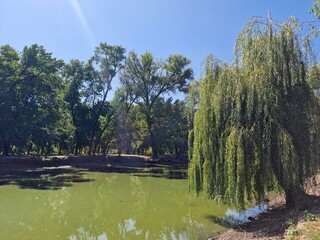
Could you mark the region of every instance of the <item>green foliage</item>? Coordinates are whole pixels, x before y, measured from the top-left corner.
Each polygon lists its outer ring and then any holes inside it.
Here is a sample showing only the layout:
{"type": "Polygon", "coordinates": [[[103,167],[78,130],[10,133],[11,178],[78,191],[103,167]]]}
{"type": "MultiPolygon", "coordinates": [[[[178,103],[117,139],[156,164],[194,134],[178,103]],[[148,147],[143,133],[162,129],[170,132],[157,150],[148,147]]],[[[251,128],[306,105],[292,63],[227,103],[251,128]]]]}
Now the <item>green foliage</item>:
{"type": "Polygon", "coordinates": [[[0,46],[0,124],[7,127],[0,129],[0,150],[7,155],[12,147],[16,153],[33,153],[48,154],[54,150],[60,152],[71,152],[77,153],[82,148],[88,147],[88,153],[95,152],[99,146],[104,148],[110,139],[114,123],[113,118],[114,110],[106,99],[111,87],[112,80],[123,66],[125,49],[119,46],[113,46],[102,43],[96,49],[95,54],[85,63],[78,60],[72,60],[66,65],[60,60],[56,59],[41,46],[33,45],[24,48],[21,55],[8,45],[0,46]]]}
{"type": "Polygon", "coordinates": [[[110,140],[110,135],[113,131],[113,125],[114,110],[107,100],[107,96],[111,89],[111,84],[113,79],[123,66],[125,49],[120,46],[112,46],[102,42],[96,49],[94,56],[85,63],[76,60],[72,60],[66,66],[63,73],[65,81],[67,82],[67,91],[65,97],[71,114],[72,124],[74,127],[74,144],[75,154],[77,154],[79,149],[84,146],[88,146],[88,154],[95,154],[98,145],[103,145],[104,150],[110,140]]]}
{"type": "MultiPolygon", "coordinates": [[[[174,154],[178,157],[187,152],[188,119],[187,118],[186,106],[184,101],[177,100],[173,102],[171,98],[165,100],[160,96],[155,103],[151,113],[153,117],[153,130],[155,134],[154,138],[158,144],[157,145],[158,152],[161,154],[167,153],[174,154]]],[[[125,152],[130,153],[132,152],[140,154],[145,152],[150,147],[150,142],[147,124],[143,106],[134,104],[130,104],[129,99],[124,96],[125,92],[120,93],[118,91],[113,101],[113,103],[116,109],[116,137],[118,144],[118,149],[119,153],[125,152]]]]}
{"type": "Polygon", "coordinates": [[[111,144],[118,145],[119,151],[143,153],[151,145],[154,150],[154,154],[167,152],[179,154],[186,152],[187,144],[187,116],[185,103],[181,101],[174,102],[170,99],[164,99],[165,94],[187,90],[187,83],[192,77],[192,70],[188,67],[190,60],[180,55],[171,55],[164,61],[155,60],[150,52],[138,57],[134,52],[130,53],[125,64],[125,49],[120,46],[113,46],[102,42],[95,50],[94,55],[85,62],[74,59],[66,64],[56,59],[42,47],[37,45],[25,47],[21,54],[8,45],[0,46],[0,124],[7,127],[0,129],[0,151],[8,155],[13,149],[15,153],[28,153],[47,154],[53,151],[60,153],[82,153],[95,154],[96,152],[107,153],[111,144]],[[108,100],[108,95],[111,90],[111,83],[122,68],[121,79],[122,86],[116,93],[112,104],[108,100]],[[160,143],[156,151],[156,140],[160,143]]]}
{"type": "Polygon", "coordinates": [[[194,120],[192,157],[189,170],[190,186],[198,191],[205,191],[209,197],[223,196],[224,201],[238,208],[244,208],[247,201],[260,202],[268,191],[276,189],[280,186],[291,199],[301,190],[304,179],[314,173],[319,163],[316,146],[319,142],[318,117],[319,105],[307,82],[307,72],[310,54],[309,42],[304,42],[299,33],[299,26],[294,18],[282,24],[275,23],[269,19],[253,18],[247,24],[239,36],[235,48],[235,64],[229,66],[210,56],[206,59],[204,76],[200,83],[198,108],[194,120]]]}
{"type": "Polygon", "coordinates": [[[0,147],[7,155],[11,145],[15,145],[18,148],[24,148],[28,145],[35,144],[44,151],[51,152],[50,146],[53,142],[55,125],[59,119],[59,110],[62,99],[59,93],[61,88],[61,79],[59,75],[60,70],[64,63],[51,57],[52,53],[47,53],[43,47],[35,44],[24,48],[20,55],[14,49],[7,45],[0,47],[0,83],[1,87],[0,94],[0,124],[7,127],[0,129],[0,147]]]}
{"type": "Polygon", "coordinates": [[[191,159],[192,159],[193,146],[194,136],[193,126],[195,113],[197,108],[197,106],[199,99],[199,81],[193,81],[189,86],[188,95],[186,95],[186,102],[188,107],[187,111],[188,117],[188,127],[189,131],[188,138],[188,158],[191,159]]]}
{"type": "Polygon", "coordinates": [[[288,219],[286,220],[287,230],[287,235],[289,238],[290,239],[296,239],[294,238],[300,235],[300,231],[296,228],[296,225],[292,219],[288,219]]]}
{"type": "Polygon", "coordinates": [[[308,221],[316,221],[316,215],[308,212],[309,211],[305,211],[305,220],[308,221]]]}
{"type": "Polygon", "coordinates": [[[319,20],[320,18],[320,0],[315,0],[314,4],[313,4],[311,9],[310,12],[311,13],[315,14],[315,15],[319,20]]]}
{"type": "Polygon", "coordinates": [[[187,148],[188,128],[188,122],[186,109],[186,105],[184,101],[177,100],[173,102],[171,98],[166,100],[159,98],[155,105],[156,110],[153,114],[154,118],[154,125],[156,142],[158,143],[158,150],[160,154],[169,153],[174,154],[178,157],[187,152],[187,148]]]}
{"type": "Polygon", "coordinates": [[[308,73],[308,82],[311,88],[313,89],[317,96],[319,96],[320,94],[320,67],[319,65],[315,65],[311,67],[310,66],[308,73]]]}
{"type": "Polygon", "coordinates": [[[177,91],[185,91],[187,82],[188,80],[192,79],[192,69],[188,67],[190,60],[180,55],[171,55],[164,62],[155,60],[153,56],[149,51],[139,57],[136,53],[132,51],[129,54],[126,61],[126,65],[121,73],[120,80],[123,87],[133,101],[135,103],[140,106],[141,111],[144,115],[148,131],[150,143],[153,150],[153,157],[158,158],[158,152],[155,133],[156,129],[155,120],[155,114],[160,110],[156,108],[159,99],[165,94],[177,91]]]}

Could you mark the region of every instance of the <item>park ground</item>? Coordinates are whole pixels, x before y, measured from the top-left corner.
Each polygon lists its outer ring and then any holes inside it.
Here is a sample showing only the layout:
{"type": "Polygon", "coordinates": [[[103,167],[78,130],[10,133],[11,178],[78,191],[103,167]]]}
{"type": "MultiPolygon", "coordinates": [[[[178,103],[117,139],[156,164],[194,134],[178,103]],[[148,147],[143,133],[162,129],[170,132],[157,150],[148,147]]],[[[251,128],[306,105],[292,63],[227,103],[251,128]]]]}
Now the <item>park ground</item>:
{"type": "Polygon", "coordinates": [[[305,187],[306,193],[310,195],[310,200],[307,209],[295,210],[285,209],[285,200],[284,196],[277,196],[270,200],[267,211],[256,216],[252,216],[248,222],[244,224],[235,226],[231,229],[212,239],[223,240],[251,240],[255,239],[260,240],[276,240],[280,239],[293,240],[320,240],[320,174],[319,174],[307,180],[305,187]]]}
{"type": "MultiPolygon", "coordinates": [[[[166,174],[167,178],[187,178],[187,172],[188,162],[184,160],[167,157],[162,158],[158,161],[153,161],[147,156],[124,155],[120,157],[115,155],[107,156],[96,156],[92,157],[86,156],[22,156],[0,157],[0,185],[19,183],[22,187],[26,184],[30,184],[30,177],[36,179],[39,173],[48,172],[53,173],[57,171],[74,172],[82,170],[97,172],[109,172],[126,173],[160,175],[166,174]],[[28,175],[28,182],[23,182],[24,177],[28,175]],[[169,169],[170,171],[163,171],[163,169],[169,169]]],[[[306,184],[306,192],[314,196],[311,203],[307,209],[299,210],[289,210],[285,208],[285,201],[283,195],[270,199],[269,206],[267,211],[257,216],[252,216],[248,222],[244,224],[235,226],[231,229],[211,239],[226,240],[246,240],[257,239],[261,240],[272,239],[270,240],[283,239],[296,240],[301,239],[320,240],[320,174],[308,180],[306,184]]],[[[36,181],[37,187],[46,189],[47,187],[51,188],[55,186],[41,181],[36,181]]]]}

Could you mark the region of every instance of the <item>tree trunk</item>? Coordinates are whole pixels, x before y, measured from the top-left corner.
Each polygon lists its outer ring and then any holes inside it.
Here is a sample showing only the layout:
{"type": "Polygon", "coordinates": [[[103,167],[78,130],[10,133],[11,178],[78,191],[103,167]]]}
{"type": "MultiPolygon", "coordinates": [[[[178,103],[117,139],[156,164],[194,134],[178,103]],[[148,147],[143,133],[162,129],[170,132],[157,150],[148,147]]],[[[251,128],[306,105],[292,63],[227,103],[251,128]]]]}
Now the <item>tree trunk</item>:
{"type": "Polygon", "coordinates": [[[178,148],[177,144],[175,144],[174,151],[175,151],[175,155],[178,156],[179,152],[179,146],[178,148]]]}
{"type": "Polygon", "coordinates": [[[98,144],[99,146],[99,140],[95,140],[97,141],[94,141],[93,152],[92,150],[92,155],[97,155],[95,154],[100,152],[99,151],[98,144]]]}
{"type": "Polygon", "coordinates": [[[61,155],[62,151],[62,143],[61,140],[59,146],[59,150],[58,154],[61,155]]]}
{"type": "Polygon", "coordinates": [[[149,134],[151,144],[152,150],[152,158],[154,159],[158,159],[158,155],[156,143],[155,138],[152,130],[149,134]]]}
{"type": "Polygon", "coordinates": [[[77,145],[75,146],[74,155],[77,156],[78,155],[78,151],[79,149],[77,145]]]}
{"type": "Polygon", "coordinates": [[[30,154],[32,150],[32,145],[31,142],[28,146],[27,155],[31,155],[30,154]]]}
{"type": "Polygon", "coordinates": [[[293,191],[289,189],[290,190],[286,190],[285,193],[286,207],[289,209],[293,209],[296,205],[297,204],[296,201],[295,197],[297,197],[293,195],[293,191]]]}
{"type": "Polygon", "coordinates": [[[80,135],[77,129],[75,132],[75,146],[74,155],[78,155],[79,148],[79,144],[80,140],[79,142],[80,136],[78,135],[80,135]]]}
{"type": "Polygon", "coordinates": [[[7,156],[9,155],[10,147],[10,145],[6,144],[5,143],[3,149],[4,147],[4,155],[7,156]]]}
{"type": "Polygon", "coordinates": [[[307,197],[308,195],[300,188],[293,187],[285,190],[285,196],[286,204],[286,208],[291,209],[304,209],[307,203],[307,197]]]}
{"type": "Polygon", "coordinates": [[[93,141],[94,143],[94,133],[92,132],[89,143],[89,147],[88,154],[89,156],[92,155],[93,143],[94,145],[93,141]]]}
{"type": "Polygon", "coordinates": [[[152,150],[152,158],[154,159],[158,159],[158,155],[156,143],[154,133],[152,129],[152,124],[151,117],[148,115],[146,115],[147,125],[148,126],[149,138],[151,144],[152,150]]]}

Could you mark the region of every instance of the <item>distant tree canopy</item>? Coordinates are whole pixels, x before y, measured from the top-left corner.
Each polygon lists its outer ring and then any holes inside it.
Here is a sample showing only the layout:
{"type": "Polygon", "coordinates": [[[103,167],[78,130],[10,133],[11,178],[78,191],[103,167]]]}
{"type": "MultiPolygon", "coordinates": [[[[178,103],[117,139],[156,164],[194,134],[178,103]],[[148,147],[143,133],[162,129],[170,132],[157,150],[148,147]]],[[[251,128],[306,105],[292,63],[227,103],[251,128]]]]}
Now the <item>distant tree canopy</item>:
{"type": "Polygon", "coordinates": [[[110,124],[114,111],[107,100],[108,95],[111,89],[111,85],[112,81],[116,75],[123,67],[125,58],[125,49],[120,46],[113,46],[102,43],[96,48],[94,56],[88,60],[86,64],[81,62],[78,60],[71,60],[70,63],[65,66],[63,74],[67,83],[67,91],[65,97],[70,111],[75,132],[74,142],[75,141],[74,151],[76,155],[79,149],[83,146],[89,145],[88,153],[89,155],[94,154],[99,144],[104,133],[110,124]]]}
{"type": "Polygon", "coordinates": [[[49,148],[54,141],[53,130],[57,121],[60,117],[59,110],[61,99],[59,92],[62,86],[62,82],[59,74],[64,62],[52,58],[51,54],[46,52],[43,47],[36,45],[24,48],[20,55],[12,48],[8,45],[0,46],[0,142],[0,146],[7,155],[12,146],[26,146],[27,151],[30,144],[35,143],[40,148],[49,148]]]}
{"type": "Polygon", "coordinates": [[[90,154],[105,154],[111,149],[121,152],[143,154],[174,153],[178,155],[186,153],[187,149],[187,108],[184,101],[174,101],[170,98],[165,99],[165,94],[186,90],[188,80],[192,79],[192,70],[188,67],[190,60],[180,55],[172,55],[165,61],[156,61],[150,52],[143,54],[140,59],[133,51],[126,57],[124,47],[102,43],[95,50],[94,54],[85,63],[73,58],[68,64],[56,59],[41,46],[35,45],[25,47],[21,54],[8,45],[0,46],[0,152],[7,154],[46,154],[57,153],[90,154]],[[112,82],[119,74],[121,70],[121,86],[116,91],[112,100],[110,94],[112,82]]]}
{"type": "Polygon", "coordinates": [[[152,54],[148,52],[144,54],[139,58],[135,52],[130,52],[126,62],[126,65],[121,73],[120,81],[126,92],[129,93],[131,99],[138,105],[139,105],[146,122],[149,136],[150,143],[152,148],[152,154],[154,158],[158,158],[158,152],[155,133],[156,129],[155,130],[156,123],[155,116],[158,112],[157,103],[160,97],[164,97],[164,94],[173,93],[177,91],[182,91],[186,90],[187,81],[192,79],[193,75],[193,71],[188,65],[190,64],[190,60],[183,56],[179,55],[171,55],[164,62],[155,60],[152,54]]]}
{"type": "Polygon", "coordinates": [[[304,194],[302,188],[305,179],[313,174],[319,168],[319,126],[319,102],[307,81],[307,74],[312,54],[309,43],[304,41],[299,32],[299,26],[294,18],[282,24],[276,23],[270,19],[252,18],[244,28],[237,40],[235,47],[235,64],[229,65],[217,60],[211,56],[207,57],[204,78],[200,83],[198,109],[195,116],[191,158],[189,169],[190,186],[197,191],[204,191],[208,196],[220,198],[225,202],[239,208],[244,208],[248,202],[261,202],[268,192],[280,188],[285,192],[287,205],[292,207],[297,205],[304,194]]]}

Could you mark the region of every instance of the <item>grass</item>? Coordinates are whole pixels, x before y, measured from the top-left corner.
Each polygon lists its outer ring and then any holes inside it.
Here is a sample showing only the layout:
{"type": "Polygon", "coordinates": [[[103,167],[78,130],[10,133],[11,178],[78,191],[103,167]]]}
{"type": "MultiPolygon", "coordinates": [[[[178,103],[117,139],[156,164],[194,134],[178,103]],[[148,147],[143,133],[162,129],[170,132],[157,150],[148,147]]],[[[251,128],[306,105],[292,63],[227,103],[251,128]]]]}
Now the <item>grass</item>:
{"type": "Polygon", "coordinates": [[[291,219],[287,221],[288,227],[287,229],[286,240],[295,240],[302,239],[315,240],[319,240],[320,232],[320,222],[316,215],[307,211],[304,212],[304,218],[303,216],[302,222],[298,223],[298,225],[294,224],[292,220],[291,219]]]}
{"type": "Polygon", "coordinates": [[[310,221],[312,222],[307,222],[304,224],[303,233],[307,238],[307,239],[314,240],[319,240],[320,234],[320,221],[310,221]]]}

